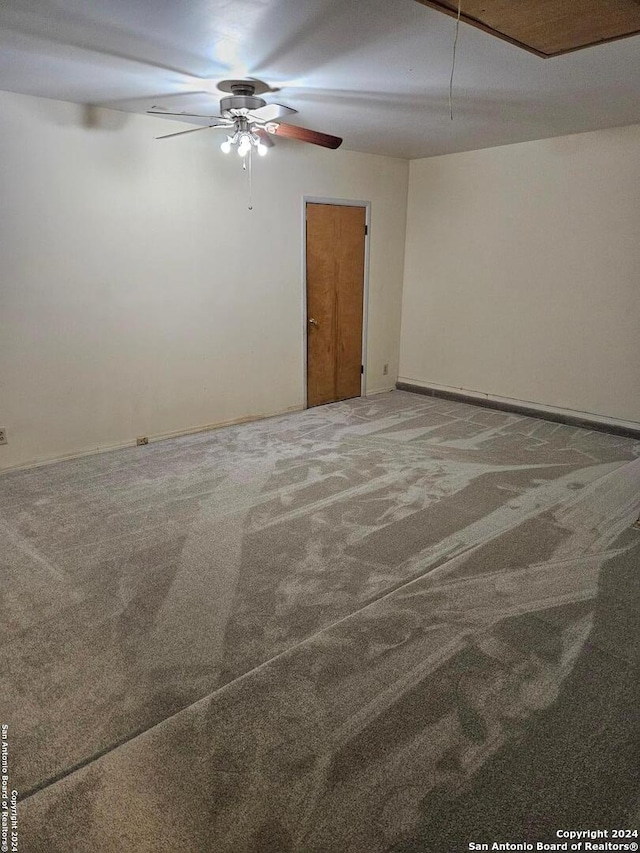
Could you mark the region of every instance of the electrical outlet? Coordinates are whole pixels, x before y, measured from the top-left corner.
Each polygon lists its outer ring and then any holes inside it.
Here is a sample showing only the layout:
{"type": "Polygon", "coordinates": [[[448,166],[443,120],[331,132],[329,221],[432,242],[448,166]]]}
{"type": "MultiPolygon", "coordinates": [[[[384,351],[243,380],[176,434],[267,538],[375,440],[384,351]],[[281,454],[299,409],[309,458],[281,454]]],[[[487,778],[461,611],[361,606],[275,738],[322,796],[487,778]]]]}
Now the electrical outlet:
{"type": "Polygon", "coordinates": [[[388,364],[384,364],[383,367],[383,375],[388,375],[388,370],[389,366],[388,364]]]}
{"type": "Polygon", "coordinates": [[[5,445],[8,443],[7,436],[7,432],[5,428],[0,428],[0,445],[5,445]]]}
{"type": "Polygon", "coordinates": [[[148,445],[149,441],[148,437],[144,436],[142,437],[137,437],[136,441],[136,445],[139,446],[148,445]]]}

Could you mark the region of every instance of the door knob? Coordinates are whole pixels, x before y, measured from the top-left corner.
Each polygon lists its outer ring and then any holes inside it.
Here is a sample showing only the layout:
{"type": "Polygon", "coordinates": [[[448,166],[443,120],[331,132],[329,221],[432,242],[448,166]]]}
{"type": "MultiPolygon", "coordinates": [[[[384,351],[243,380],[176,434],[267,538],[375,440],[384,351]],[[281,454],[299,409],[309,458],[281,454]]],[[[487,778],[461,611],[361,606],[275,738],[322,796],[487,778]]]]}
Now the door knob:
{"type": "Polygon", "coordinates": [[[309,325],[317,327],[319,326],[319,324],[317,320],[313,318],[309,318],[308,323],[310,324],[309,325]]]}

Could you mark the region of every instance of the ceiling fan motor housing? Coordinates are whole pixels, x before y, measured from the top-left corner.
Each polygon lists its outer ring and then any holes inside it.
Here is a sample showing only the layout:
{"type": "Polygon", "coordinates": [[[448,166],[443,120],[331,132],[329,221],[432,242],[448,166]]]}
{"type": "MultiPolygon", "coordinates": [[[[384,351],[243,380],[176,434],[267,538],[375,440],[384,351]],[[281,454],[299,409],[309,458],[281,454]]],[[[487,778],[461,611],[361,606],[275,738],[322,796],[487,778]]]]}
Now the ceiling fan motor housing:
{"type": "Polygon", "coordinates": [[[222,116],[227,117],[233,115],[232,110],[251,112],[267,104],[264,99],[253,95],[231,95],[221,99],[220,104],[220,109],[222,116]]]}

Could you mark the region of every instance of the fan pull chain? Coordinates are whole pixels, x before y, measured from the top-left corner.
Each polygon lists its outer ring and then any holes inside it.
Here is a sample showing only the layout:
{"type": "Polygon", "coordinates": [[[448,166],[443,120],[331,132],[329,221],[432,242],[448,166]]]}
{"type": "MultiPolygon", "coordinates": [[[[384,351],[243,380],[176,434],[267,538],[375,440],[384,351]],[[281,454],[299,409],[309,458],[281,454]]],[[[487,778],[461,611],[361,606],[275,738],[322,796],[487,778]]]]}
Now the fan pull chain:
{"type": "Polygon", "coordinates": [[[247,207],[249,211],[253,210],[252,201],[252,148],[243,159],[243,168],[247,173],[248,202],[247,207]]]}
{"type": "Polygon", "coordinates": [[[461,0],[458,0],[457,14],[454,40],[453,47],[451,72],[449,88],[449,98],[450,118],[453,122],[453,86],[454,74],[456,59],[456,51],[458,38],[461,13],[461,0]]]}

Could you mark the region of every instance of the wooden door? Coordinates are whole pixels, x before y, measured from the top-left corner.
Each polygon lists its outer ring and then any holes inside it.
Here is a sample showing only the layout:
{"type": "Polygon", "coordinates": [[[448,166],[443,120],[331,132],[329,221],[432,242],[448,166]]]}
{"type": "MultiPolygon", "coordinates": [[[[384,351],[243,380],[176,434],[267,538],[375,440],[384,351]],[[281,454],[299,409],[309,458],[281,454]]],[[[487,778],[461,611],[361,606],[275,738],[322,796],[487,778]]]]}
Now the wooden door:
{"type": "Polygon", "coordinates": [[[361,392],[365,239],[366,208],[358,206],[307,203],[306,208],[307,375],[307,403],[309,407],[359,396],[361,392]]]}

